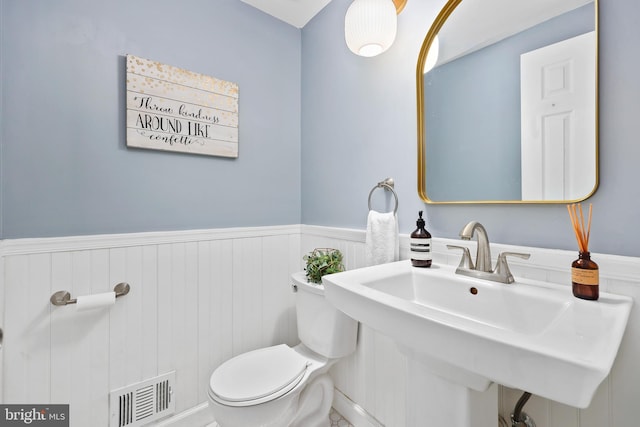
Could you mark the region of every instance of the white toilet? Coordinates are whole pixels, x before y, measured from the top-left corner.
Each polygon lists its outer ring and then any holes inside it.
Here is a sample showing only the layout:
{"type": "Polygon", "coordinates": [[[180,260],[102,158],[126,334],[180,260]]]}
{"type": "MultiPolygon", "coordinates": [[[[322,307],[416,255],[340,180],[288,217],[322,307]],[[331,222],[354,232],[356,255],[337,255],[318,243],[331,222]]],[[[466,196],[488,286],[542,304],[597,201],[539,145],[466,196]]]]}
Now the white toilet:
{"type": "Polygon", "coordinates": [[[350,354],[355,350],[357,338],[357,322],[333,307],[324,297],[324,286],[308,283],[304,271],[292,275],[293,289],[296,294],[296,306],[298,333],[301,343],[292,348],[284,344],[256,350],[239,355],[225,362],[214,371],[210,378],[208,396],[215,419],[220,427],[326,427],[330,426],[329,413],[333,398],[333,382],[327,372],[337,360],[350,354]]]}

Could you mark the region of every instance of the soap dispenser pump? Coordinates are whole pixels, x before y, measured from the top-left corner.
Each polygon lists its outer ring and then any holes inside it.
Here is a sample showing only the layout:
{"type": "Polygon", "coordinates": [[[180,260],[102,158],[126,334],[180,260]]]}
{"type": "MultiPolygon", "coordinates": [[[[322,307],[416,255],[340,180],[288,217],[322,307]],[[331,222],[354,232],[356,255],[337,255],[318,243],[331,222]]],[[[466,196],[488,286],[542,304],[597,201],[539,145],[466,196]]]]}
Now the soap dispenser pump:
{"type": "Polygon", "coordinates": [[[430,267],[432,263],[431,242],[431,235],[425,228],[425,222],[422,216],[424,211],[419,211],[419,217],[416,223],[417,227],[415,231],[410,234],[410,252],[411,262],[414,267],[430,267]]]}

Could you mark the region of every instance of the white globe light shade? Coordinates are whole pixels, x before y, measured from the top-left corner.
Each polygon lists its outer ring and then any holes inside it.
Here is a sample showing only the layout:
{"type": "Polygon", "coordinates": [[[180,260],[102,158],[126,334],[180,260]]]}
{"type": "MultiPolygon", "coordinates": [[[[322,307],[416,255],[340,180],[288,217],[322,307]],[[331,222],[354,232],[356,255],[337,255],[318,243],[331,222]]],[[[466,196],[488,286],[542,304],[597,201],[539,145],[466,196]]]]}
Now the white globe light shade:
{"type": "Polygon", "coordinates": [[[397,18],[395,5],[392,0],[354,0],[347,10],[345,17],[345,37],[346,43],[350,50],[357,55],[371,57],[379,54],[387,50],[393,43],[395,39],[397,30],[397,18]]]}

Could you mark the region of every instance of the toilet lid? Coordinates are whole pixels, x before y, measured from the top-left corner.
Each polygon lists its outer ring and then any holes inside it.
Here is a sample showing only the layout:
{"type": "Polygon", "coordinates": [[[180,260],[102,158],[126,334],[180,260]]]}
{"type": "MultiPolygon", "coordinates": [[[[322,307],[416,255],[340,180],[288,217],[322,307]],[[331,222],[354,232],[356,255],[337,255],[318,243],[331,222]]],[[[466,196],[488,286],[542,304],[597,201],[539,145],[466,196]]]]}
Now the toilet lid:
{"type": "Polygon", "coordinates": [[[308,360],[286,345],[282,344],[245,353],[228,360],[217,368],[212,375],[210,381],[210,389],[218,397],[228,402],[254,401],[269,396],[273,399],[277,398],[288,392],[298,384],[306,372],[308,365],[308,360]]]}

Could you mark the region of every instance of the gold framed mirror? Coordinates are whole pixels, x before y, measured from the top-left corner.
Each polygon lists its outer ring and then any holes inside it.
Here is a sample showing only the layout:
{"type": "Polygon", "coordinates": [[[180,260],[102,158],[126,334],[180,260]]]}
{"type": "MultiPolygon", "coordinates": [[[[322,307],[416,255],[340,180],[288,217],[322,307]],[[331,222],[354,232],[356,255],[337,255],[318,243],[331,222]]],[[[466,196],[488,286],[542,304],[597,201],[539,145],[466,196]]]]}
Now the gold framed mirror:
{"type": "Polygon", "coordinates": [[[581,201],[593,195],[598,186],[598,0],[537,0],[533,2],[515,2],[511,0],[449,0],[435,19],[422,44],[416,67],[418,145],[418,194],[426,203],[565,203],[581,201]],[[434,68],[425,73],[426,64],[434,68]]]}

